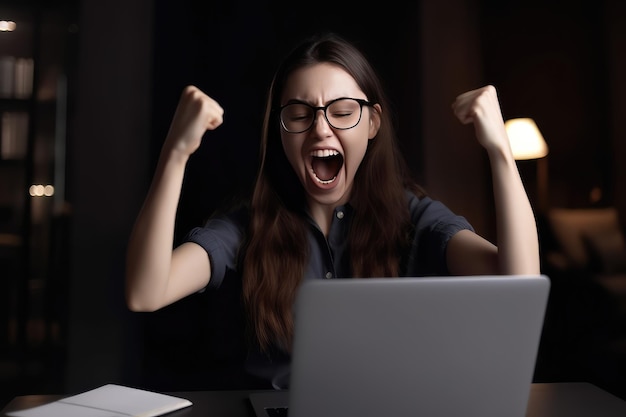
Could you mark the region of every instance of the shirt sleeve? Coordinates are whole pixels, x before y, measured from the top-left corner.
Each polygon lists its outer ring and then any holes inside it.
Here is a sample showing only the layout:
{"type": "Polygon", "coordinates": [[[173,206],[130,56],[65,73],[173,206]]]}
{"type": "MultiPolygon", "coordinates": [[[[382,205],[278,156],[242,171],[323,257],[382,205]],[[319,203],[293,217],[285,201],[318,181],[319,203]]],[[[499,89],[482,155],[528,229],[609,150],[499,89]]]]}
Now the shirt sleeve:
{"type": "Polygon", "coordinates": [[[414,233],[406,270],[407,276],[449,275],[446,260],[446,248],[451,237],[461,230],[474,230],[470,223],[462,216],[458,215],[453,212],[441,202],[427,197],[419,198],[411,193],[409,197],[409,207],[414,233]]]}
{"type": "Polygon", "coordinates": [[[203,227],[195,227],[184,237],[183,242],[192,242],[197,244],[204,248],[209,257],[211,266],[211,278],[206,289],[216,289],[220,287],[228,271],[236,271],[238,267],[238,263],[239,249],[243,241],[247,222],[247,214],[242,209],[228,214],[211,218],[206,223],[203,227]]]}

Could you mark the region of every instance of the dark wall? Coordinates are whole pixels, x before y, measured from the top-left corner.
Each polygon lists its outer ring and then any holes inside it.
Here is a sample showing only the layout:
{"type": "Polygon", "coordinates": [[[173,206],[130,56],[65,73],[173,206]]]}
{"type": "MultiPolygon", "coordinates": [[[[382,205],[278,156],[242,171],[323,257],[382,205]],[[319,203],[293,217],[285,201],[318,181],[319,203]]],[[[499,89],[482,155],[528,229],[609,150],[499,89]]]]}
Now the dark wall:
{"type": "MultiPolygon", "coordinates": [[[[615,13],[611,8],[616,2],[608,1],[590,2],[584,1],[562,2],[503,2],[484,0],[481,17],[481,32],[486,78],[497,85],[504,99],[503,110],[506,118],[519,117],[533,117],[542,131],[550,149],[548,157],[549,171],[549,193],[551,206],[576,207],[615,204],[615,194],[622,191],[616,186],[613,162],[613,118],[612,109],[615,88],[611,74],[617,60],[623,60],[623,54],[611,49],[613,29],[624,22],[624,14],[615,13]],[[593,189],[601,190],[601,198],[591,199],[593,189]]],[[[534,181],[532,169],[526,174],[534,181]]]]}
{"type": "Polygon", "coordinates": [[[152,87],[152,10],[150,1],[133,1],[114,0],[105,2],[80,2],[79,37],[76,78],[71,81],[74,103],[68,126],[68,193],[72,208],[70,231],[70,294],[67,349],[68,365],[64,391],[75,392],[93,388],[106,381],[122,382],[135,380],[139,372],[141,358],[138,354],[141,329],[136,326],[137,318],[129,313],[124,303],[124,254],[129,232],[148,187],[150,175],[149,161],[152,87]]]}

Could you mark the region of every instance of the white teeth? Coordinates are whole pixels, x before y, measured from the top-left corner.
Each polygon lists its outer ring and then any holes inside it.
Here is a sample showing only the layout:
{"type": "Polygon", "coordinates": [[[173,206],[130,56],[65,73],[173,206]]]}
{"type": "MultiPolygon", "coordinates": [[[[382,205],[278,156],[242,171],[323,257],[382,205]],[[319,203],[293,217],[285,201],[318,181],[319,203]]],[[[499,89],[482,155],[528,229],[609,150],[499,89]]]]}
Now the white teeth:
{"type": "Polygon", "coordinates": [[[338,155],[340,153],[336,150],[328,149],[323,149],[318,150],[315,150],[311,152],[311,156],[316,157],[326,157],[338,155]]]}

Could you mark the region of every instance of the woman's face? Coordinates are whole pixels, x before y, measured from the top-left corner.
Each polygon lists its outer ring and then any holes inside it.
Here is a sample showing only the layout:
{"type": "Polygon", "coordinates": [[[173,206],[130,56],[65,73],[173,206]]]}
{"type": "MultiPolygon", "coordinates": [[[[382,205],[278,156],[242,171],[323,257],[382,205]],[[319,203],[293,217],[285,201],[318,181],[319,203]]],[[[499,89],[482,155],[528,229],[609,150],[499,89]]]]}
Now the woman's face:
{"type": "MultiPolygon", "coordinates": [[[[355,175],[367,149],[368,141],[376,135],[380,123],[379,114],[371,107],[364,105],[359,123],[351,129],[341,130],[329,125],[321,110],[315,113],[315,119],[311,128],[301,133],[290,133],[281,127],[281,139],[286,156],[295,171],[307,194],[307,198],[310,210],[318,205],[335,207],[346,203],[349,199],[355,175]]],[[[288,77],[281,99],[281,106],[294,102],[303,102],[315,107],[321,107],[338,98],[368,99],[351,76],[341,67],[326,62],[296,70],[288,77]]],[[[380,112],[380,106],[376,104],[376,109],[380,112]]]]}

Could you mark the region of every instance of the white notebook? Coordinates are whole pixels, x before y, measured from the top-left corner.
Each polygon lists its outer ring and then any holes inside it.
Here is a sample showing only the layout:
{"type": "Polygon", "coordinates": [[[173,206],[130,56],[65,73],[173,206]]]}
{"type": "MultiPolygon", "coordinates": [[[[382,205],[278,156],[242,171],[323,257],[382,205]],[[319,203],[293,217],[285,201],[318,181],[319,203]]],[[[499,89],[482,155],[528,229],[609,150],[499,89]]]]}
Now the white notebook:
{"type": "Polygon", "coordinates": [[[8,413],[7,416],[18,417],[134,417],[155,417],[193,405],[189,400],[182,398],[154,392],[112,384],[107,384],[95,389],[76,395],[60,399],[51,403],[23,410],[8,413]]]}

